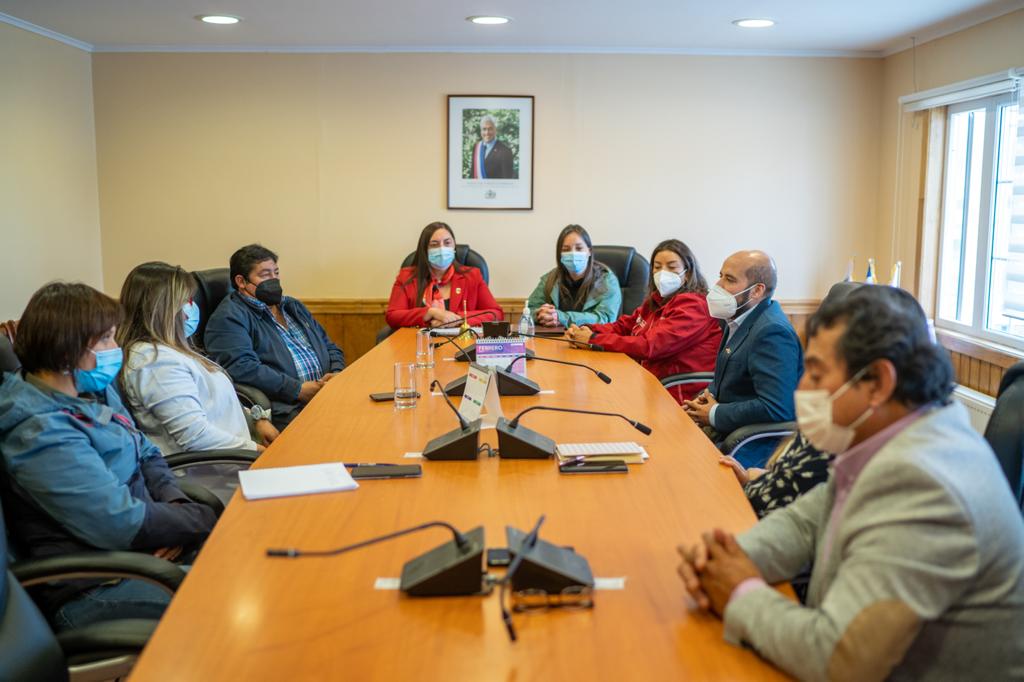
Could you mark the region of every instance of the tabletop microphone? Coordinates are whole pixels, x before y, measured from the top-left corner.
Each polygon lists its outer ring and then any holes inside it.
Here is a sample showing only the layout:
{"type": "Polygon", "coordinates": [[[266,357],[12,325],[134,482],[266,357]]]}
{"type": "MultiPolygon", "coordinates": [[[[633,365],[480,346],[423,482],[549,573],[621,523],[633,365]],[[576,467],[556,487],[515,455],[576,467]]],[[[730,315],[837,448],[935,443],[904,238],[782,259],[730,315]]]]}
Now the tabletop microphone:
{"type": "MultiPolygon", "coordinates": [[[[500,367],[495,367],[495,378],[500,396],[517,396],[534,395],[540,392],[540,386],[528,378],[506,371],[500,367]]],[[[468,376],[462,376],[448,383],[443,389],[443,393],[449,396],[456,395],[463,395],[466,387],[468,376]]],[[[455,342],[454,344],[462,354],[467,354],[467,349],[455,342]]]]}
{"type": "Polygon", "coordinates": [[[520,331],[516,331],[512,334],[531,338],[565,343],[586,348],[589,350],[600,351],[605,351],[604,347],[598,344],[583,342],[556,336],[549,336],[525,333],[520,331]]]}
{"type": "Polygon", "coordinates": [[[481,525],[464,534],[447,522],[433,521],[348,545],[328,550],[302,550],[295,548],[267,548],[266,556],[278,558],[325,557],[334,556],[433,527],[445,527],[451,532],[453,539],[407,562],[403,567],[400,582],[400,590],[411,596],[448,596],[484,593],[483,576],[484,529],[481,525]]]}
{"type": "Polygon", "coordinates": [[[516,642],[517,636],[511,616],[505,605],[505,594],[507,587],[523,562],[523,558],[535,547],[539,538],[539,531],[547,516],[542,514],[531,531],[525,536],[516,553],[515,557],[509,565],[505,575],[501,580],[499,597],[502,619],[511,641],[516,642]]]}
{"type": "Polygon", "coordinates": [[[584,410],[572,408],[542,406],[538,405],[524,409],[511,420],[499,417],[496,428],[499,442],[499,456],[508,459],[541,459],[555,456],[555,444],[553,440],[541,434],[519,424],[520,419],[527,413],[534,410],[540,410],[615,417],[621,418],[645,435],[649,435],[653,432],[649,426],[618,413],[584,410]]]}
{"type": "Polygon", "coordinates": [[[479,452],[479,437],[482,420],[477,419],[470,423],[461,414],[445,393],[439,381],[434,379],[429,388],[439,390],[448,407],[456,414],[460,427],[435,438],[428,442],[423,450],[422,455],[427,460],[475,460],[479,452]]]}
{"type": "Polygon", "coordinates": [[[490,315],[496,319],[498,314],[495,310],[484,310],[466,316],[450,322],[441,324],[433,327],[423,327],[423,329],[427,329],[433,332],[440,329],[446,329],[458,327],[469,320],[486,315],[490,315]]]}
{"type": "Polygon", "coordinates": [[[598,370],[585,364],[543,357],[537,356],[517,355],[508,365],[504,371],[511,372],[513,366],[518,360],[523,358],[532,359],[540,361],[580,367],[591,371],[606,384],[610,384],[612,380],[609,376],[598,370]]]}

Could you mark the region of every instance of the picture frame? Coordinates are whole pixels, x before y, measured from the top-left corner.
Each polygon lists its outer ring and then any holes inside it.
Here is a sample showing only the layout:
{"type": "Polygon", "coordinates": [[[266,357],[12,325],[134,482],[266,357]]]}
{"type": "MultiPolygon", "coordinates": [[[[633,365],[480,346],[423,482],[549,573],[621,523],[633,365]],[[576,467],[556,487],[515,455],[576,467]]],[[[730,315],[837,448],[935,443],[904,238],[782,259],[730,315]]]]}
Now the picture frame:
{"type": "Polygon", "coordinates": [[[447,208],[452,209],[491,210],[533,210],[534,100],[533,95],[448,95],[447,130],[447,208]]]}

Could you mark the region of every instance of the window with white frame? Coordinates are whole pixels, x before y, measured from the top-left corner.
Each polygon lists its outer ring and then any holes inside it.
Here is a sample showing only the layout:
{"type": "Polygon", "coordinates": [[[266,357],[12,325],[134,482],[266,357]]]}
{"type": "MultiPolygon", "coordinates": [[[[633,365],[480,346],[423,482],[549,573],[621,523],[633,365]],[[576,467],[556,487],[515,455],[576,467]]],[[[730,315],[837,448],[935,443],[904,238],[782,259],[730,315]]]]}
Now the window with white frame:
{"type": "Polygon", "coordinates": [[[946,140],[938,270],[937,325],[1024,350],[1024,118],[1021,114],[1017,93],[1005,93],[950,105],[947,110],[946,140]]]}

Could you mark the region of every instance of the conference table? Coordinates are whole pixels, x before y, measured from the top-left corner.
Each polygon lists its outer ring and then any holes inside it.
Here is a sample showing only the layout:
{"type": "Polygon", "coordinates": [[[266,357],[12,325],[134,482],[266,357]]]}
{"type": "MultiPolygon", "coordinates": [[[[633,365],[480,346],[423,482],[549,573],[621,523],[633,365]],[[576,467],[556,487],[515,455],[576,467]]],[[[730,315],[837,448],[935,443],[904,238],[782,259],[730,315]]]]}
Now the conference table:
{"type": "MultiPolygon", "coordinates": [[[[467,364],[453,361],[453,344],[437,350],[434,368],[418,370],[421,398],[415,408],[397,412],[391,403],[372,403],[367,394],[392,390],[394,362],[415,360],[415,330],[400,330],[331,380],[254,465],[261,468],[330,462],[421,463],[422,478],[362,481],[355,491],[249,501],[236,492],[137,664],[132,680],[435,679],[456,680],[740,680],[785,679],[784,675],[750,651],[723,642],[721,621],[692,607],[677,574],[677,544],[697,542],[701,532],[716,526],[737,533],[755,524],[755,517],[730,469],[717,463],[718,452],[653,376],[625,355],[576,349],[542,338],[531,343],[538,356],[581,362],[601,370],[614,380],[606,385],[587,370],[533,360],[527,374],[542,387],[540,395],[500,398],[502,412],[509,418],[533,404],[620,412],[653,428],[646,437],[620,419],[542,411],[530,412],[521,423],[560,442],[636,441],[651,457],[625,474],[561,475],[553,460],[508,460],[483,454],[475,461],[431,461],[409,458],[433,438],[458,426],[454,413],[426,385],[436,376],[443,384],[467,373],[467,364]],[[396,578],[407,560],[452,539],[445,529],[431,529],[331,558],[269,558],[266,548],[330,549],[436,519],[465,531],[483,525],[487,547],[506,547],[506,525],[529,531],[544,513],[541,540],[572,547],[588,559],[595,577],[624,579],[594,593],[594,608],[513,612],[518,641],[511,642],[501,619],[497,588],[488,596],[410,598],[395,589],[377,589],[378,578],[396,578]]],[[[481,440],[497,448],[497,433],[491,428],[481,432],[481,440]]]]}

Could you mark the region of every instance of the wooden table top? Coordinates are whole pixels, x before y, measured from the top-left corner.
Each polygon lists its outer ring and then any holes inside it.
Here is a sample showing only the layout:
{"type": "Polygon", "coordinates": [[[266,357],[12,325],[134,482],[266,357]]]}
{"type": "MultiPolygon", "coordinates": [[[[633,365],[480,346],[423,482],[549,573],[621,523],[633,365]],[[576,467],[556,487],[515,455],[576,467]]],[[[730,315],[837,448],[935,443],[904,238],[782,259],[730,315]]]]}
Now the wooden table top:
{"type": "MultiPolygon", "coordinates": [[[[731,471],[717,464],[717,451],[651,374],[622,354],[584,351],[539,338],[534,345],[538,355],[589,363],[614,379],[608,386],[587,370],[531,361],[528,375],[553,394],[501,398],[506,417],[535,404],[621,412],[654,428],[647,438],[619,419],[532,411],[521,423],[560,442],[637,441],[652,455],[647,464],[631,466],[628,474],[561,476],[552,460],[504,460],[482,456],[474,462],[404,460],[403,453],[421,451],[428,440],[458,426],[448,407],[421,382],[418,407],[397,413],[391,403],[372,403],[368,393],[392,390],[392,364],[414,359],[414,331],[401,330],[332,380],[256,463],[259,468],[338,461],[423,463],[421,479],[366,480],[357,491],[247,502],[237,492],[161,622],[132,675],[132,680],[381,679],[521,680],[568,679],[786,679],[753,653],[725,644],[718,619],[689,609],[677,571],[677,544],[695,542],[702,531],[715,526],[738,532],[754,524],[754,515],[731,471]],[[405,561],[451,538],[443,529],[429,530],[332,558],[275,559],[264,556],[266,547],[332,548],[428,521],[444,519],[464,531],[483,524],[488,547],[504,547],[506,524],[528,531],[541,513],[548,515],[540,537],[556,544],[570,545],[587,558],[596,577],[625,577],[625,590],[597,591],[593,610],[513,614],[520,641],[511,644],[501,621],[497,591],[487,597],[409,598],[394,590],[374,589],[377,577],[398,577],[405,561]]],[[[467,364],[448,361],[455,349],[450,344],[437,352],[435,368],[419,374],[446,382],[466,373],[467,364]]],[[[497,433],[483,430],[480,440],[497,447],[497,433]]]]}

